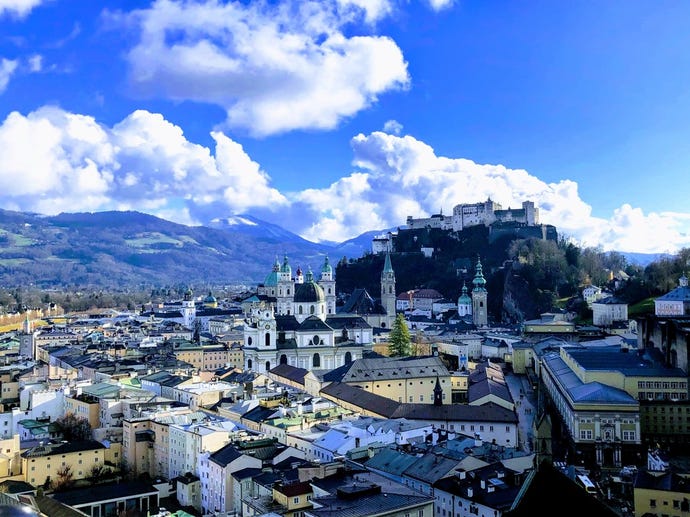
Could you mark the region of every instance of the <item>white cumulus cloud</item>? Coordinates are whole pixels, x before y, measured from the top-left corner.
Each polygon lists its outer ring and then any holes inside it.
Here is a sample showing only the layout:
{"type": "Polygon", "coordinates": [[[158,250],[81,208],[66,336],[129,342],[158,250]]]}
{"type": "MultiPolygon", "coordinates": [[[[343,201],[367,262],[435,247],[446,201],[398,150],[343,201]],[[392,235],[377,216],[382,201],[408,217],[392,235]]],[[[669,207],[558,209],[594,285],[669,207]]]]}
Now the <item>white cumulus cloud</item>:
{"type": "Polygon", "coordinates": [[[0,16],[6,13],[22,18],[29,14],[32,9],[43,3],[46,0],[0,0],[0,16]]]}
{"type": "Polygon", "coordinates": [[[184,224],[202,224],[244,213],[272,222],[313,241],[343,241],[369,231],[403,226],[408,216],[425,217],[440,211],[449,216],[455,204],[480,202],[490,198],[507,208],[519,208],[523,201],[533,201],[540,210],[541,222],[554,225],[560,234],[585,246],[600,246],[606,250],[641,252],[673,252],[690,245],[690,213],[646,212],[625,203],[606,218],[592,216],[592,207],[580,198],[577,183],[567,179],[548,184],[527,171],[493,164],[479,164],[464,158],[438,156],[430,145],[409,135],[400,136],[383,132],[356,135],[351,141],[354,169],[327,187],[282,193],[271,185],[271,178],[240,144],[219,131],[212,132],[214,150],[187,140],[181,128],[158,114],[138,109],[110,128],[89,116],[72,113],[49,105],[25,115],[12,111],[0,125],[0,148],[4,150],[0,166],[0,204],[7,209],[53,214],[65,211],[138,210],[184,224]]]}
{"type": "Polygon", "coordinates": [[[533,201],[540,210],[541,222],[554,225],[560,234],[574,240],[584,246],[600,246],[606,250],[645,252],[673,251],[690,246],[690,214],[666,213],[646,213],[625,203],[607,219],[592,216],[592,207],[579,197],[577,183],[566,179],[553,183],[545,182],[522,169],[510,169],[501,165],[479,164],[467,159],[437,156],[431,146],[410,136],[403,137],[375,131],[369,135],[359,134],[352,139],[353,163],[358,170],[324,189],[304,191],[292,198],[293,204],[281,217],[291,230],[311,240],[342,241],[368,231],[405,225],[407,216],[427,217],[440,211],[449,216],[455,204],[476,203],[490,198],[506,208],[520,208],[523,201],[533,201]]]}
{"type": "Polygon", "coordinates": [[[138,28],[138,41],[128,53],[131,82],[142,94],[179,100],[191,100],[216,104],[226,109],[228,127],[244,129],[256,137],[299,129],[333,129],[343,119],[352,116],[376,102],[379,95],[391,90],[408,88],[409,82],[407,65],[401,50],[391,38],[373,34],[345,35],[344,27],[359,19],[373,21],[390,11],[390,3],[383,0],[327,0],[308,2],[223,2],[213,1],[185,2],[158,0],[149,8],[135,11],[119,18],[138,28]]]}
{"type": "Polygon", "coordinates": [[[187,224],[210,220],[210,215],[225,215],[263,204],[278,206],[285,201],[284,197],[269,185],[270,178],[244,152],[241,146],[219,133],[212,134],[216,141],[216,157],[207,148],[188,141],[179,127],[164,119],[161,115],[141,110],[134,112],[110,129],[91,117],[70,113],[59,108],[47,106],[26,115],[11,112],[0,126],[0,148],[5,150],[0,165],[1,204],[8,209],[53,214],[64,211],[139,210],[187,224]]]}

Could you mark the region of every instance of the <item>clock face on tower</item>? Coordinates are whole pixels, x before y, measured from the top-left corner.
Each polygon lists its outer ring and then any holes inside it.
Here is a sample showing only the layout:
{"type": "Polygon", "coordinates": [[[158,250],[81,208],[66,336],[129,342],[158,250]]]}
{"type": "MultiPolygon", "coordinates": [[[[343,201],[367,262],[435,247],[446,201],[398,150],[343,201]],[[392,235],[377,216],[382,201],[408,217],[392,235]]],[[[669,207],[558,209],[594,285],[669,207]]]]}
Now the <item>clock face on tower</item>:
{"type": "Polygon", "coordinates": [[[271,327],[270,326],[270,325],[271,324],[266,324],[265,327],[268,331],[271,327]]]}

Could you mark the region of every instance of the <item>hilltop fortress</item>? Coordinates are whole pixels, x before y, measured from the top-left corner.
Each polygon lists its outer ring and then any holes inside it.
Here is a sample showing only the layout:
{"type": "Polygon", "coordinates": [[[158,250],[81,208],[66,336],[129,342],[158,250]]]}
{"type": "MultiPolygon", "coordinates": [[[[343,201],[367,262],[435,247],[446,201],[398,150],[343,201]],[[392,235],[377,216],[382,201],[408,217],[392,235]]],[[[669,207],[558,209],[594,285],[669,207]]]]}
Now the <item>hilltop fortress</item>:
{"type": "Polygon", "coordinates": [[[415,218],[408,216],[406,221],[407,229],[413,229],[436,228],[444,230],[460,231],[467,227],[480,225],[489,226],[495,223],[518,223],[528,226],[534,226],[539,224],[539,212],[532,201],[523,201],[522,208],[512,209],[513,208],[503,209],[501,205],[489,199],[484,202],[469,204],[460,204],[455,206],[452,215],[435,214],[428,218],[415,218]]]}
{"type": "MultiPolygon", "coordinates": [[[[472,204],[459,204],[454,207],[452,215],[445,216],[441,213],[425,218],[415,218],[408,215],[405,230],[436,229],[458,232],[470,227],[481,225],[490,228],[490,242],[503,235],[510,234],[524,238],[529,237],[535,237],[545,239],[557,239],[555,226],[539,224],[539,210],[532,201],[524,201],[520,208],[513,208],[503,209],[500,204],[488,198],[486,201],[472,204]]],[[[372,250],[374,254],[394,251],[393,240],[394,234],[390,233],[374,236],[372,243],[372,250]]]]}

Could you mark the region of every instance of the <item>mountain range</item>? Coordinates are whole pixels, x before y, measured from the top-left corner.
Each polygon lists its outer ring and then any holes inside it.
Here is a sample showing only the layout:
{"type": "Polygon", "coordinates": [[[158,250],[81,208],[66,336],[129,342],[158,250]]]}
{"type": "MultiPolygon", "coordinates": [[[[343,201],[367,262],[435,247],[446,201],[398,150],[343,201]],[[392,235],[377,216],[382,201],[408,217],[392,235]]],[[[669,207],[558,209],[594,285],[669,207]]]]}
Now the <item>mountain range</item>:
{"type": "Polygon", "coordinates": [[[276,259],[282,261],[286,254],[293,269],[300,267],[306,272],[310,267],[318,273],[327,255],[333,265],[342,258],[358,258],[370,249],[372,236],[378,232],[371,232],[342,243],[326,244],[313,243],[276,225],[245,215],[214,221],[210,226],[185,226],[136,211],[84,213],[63,213],[53,216],[0,210],[0,284],[7,287],[32,285],[41,288],[66,287],[121,287],[175,285],[211,285],[252,284],[262,281],[270,271],[276,259]]]}
{"type": "MultiPolygon", "coordinates": [[[[75,287],[124,288],[158,286],[191,285],[197,286],[254,285],[266,277],[277,259],[281,262],[286,254],[293,270],[300,266],[305,273],[310,268],[318,275],[327,256],[334,268],[341,259],[356,259],[371,251],[372,236],[396,229],[373,230],[341,243],[313,243],[279,226],[247,215],[238,215],[213,221],[207,226],[186,226],[135,211],[116,211],[89,213],[62,213],[55,216],[0,210],[0,285],[7,287],[32,286],[39,288],[75,287]]],[[[659,257],[651,255],[625,254],[629,261],[643,265],[659,257]]]]}

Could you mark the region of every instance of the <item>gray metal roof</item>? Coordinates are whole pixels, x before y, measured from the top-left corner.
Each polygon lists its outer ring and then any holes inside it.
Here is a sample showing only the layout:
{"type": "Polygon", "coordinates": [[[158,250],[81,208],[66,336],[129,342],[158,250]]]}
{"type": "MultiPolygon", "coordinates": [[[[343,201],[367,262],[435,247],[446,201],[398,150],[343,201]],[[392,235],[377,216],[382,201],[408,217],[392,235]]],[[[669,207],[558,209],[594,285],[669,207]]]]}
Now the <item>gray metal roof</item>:
{"type": "Polygon", "coordinates": [[[432,497],[382,493],[349,500],[336,497],[315,498],[314,501],[324,506],[317,509],[310,509],[305,511],[305,515],[319,517],[368,517],[373,515],[386,514],[428,504],[433,501],[432,497]]]}
{"type": "Polygon", "coordinates": [[[593,371],[601,370],[610,371],[618,371],[627,376],[649,376],[688,377],[681,368],[669,368],[651,361],[646,357],[639,355],[636,351],[622,352],[620,346],[611,346],[609,347],[594,347],[583,349],[570,348],[566,351],[583,369],[593,371]]]}
{"type": "Polygon", "coordinates": [[[605,385],[599,382],[583,383],[564,361],[557,353],[550,353],[544,356],[543,361],[545,365],[551,372],[555,382],[559,383],[562,388],[567,392],[573,403],[586,403],[609,404],[639,406],[639,402],[623,390],[605,385]]]}
{"type": "Polygon", "coordinates": [[[448,376],[449,372],[439,357],[435,356],[430,357],[392,358],[387,357],[377,358],[365,358],[354,361],[345,375],[342,382],[360,382],[378,380],[400,379],[426,377],[448,376]]]}

